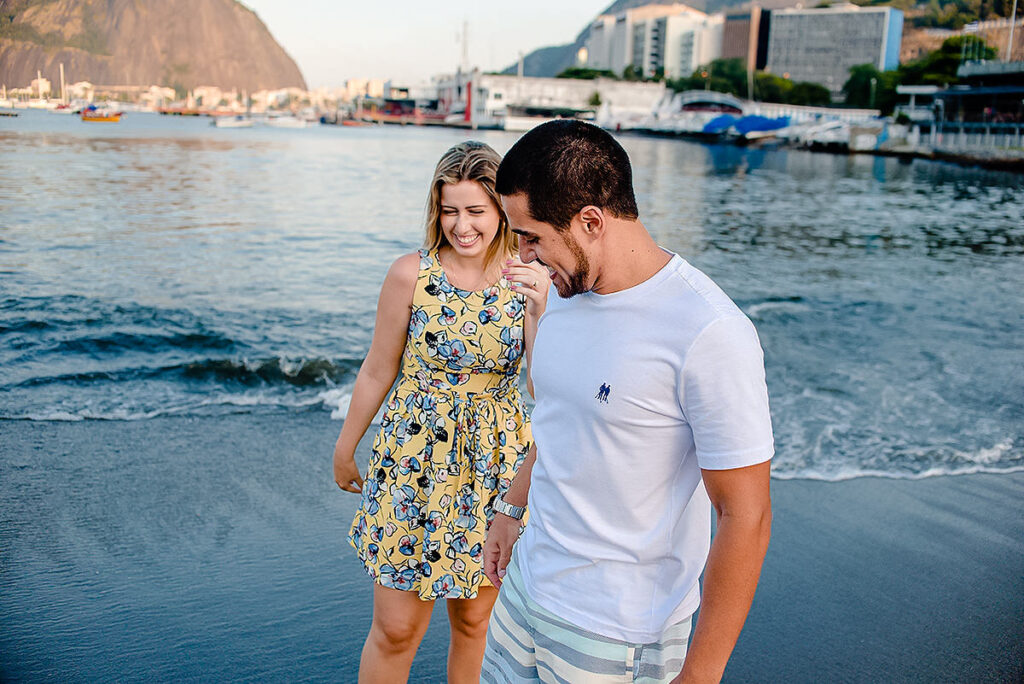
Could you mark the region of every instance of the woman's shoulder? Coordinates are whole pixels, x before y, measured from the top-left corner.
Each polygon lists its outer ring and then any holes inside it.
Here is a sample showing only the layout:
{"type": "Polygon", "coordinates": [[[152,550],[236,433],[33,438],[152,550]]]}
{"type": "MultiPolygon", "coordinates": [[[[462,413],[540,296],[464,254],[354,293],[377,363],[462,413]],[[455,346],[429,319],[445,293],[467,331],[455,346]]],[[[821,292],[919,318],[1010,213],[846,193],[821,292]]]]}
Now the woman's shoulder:
{"type": "Polygon", "coordinates": [[[399,296],[404,300],[412,300],[421,266],[420,262],[421,256],[418,251],[400,256],[391,265],[385,277],[382,289],[382,296],[399,296]]]}
{"type": "Polygon", "coordinates": [[[387,280],[393,281],[397,284],[411,285],[415,283],[421,268],[421,262],[425,254],[421,251],[411,253],[405,254],[397,258],[392,264],[386,276],[387,280]]]}

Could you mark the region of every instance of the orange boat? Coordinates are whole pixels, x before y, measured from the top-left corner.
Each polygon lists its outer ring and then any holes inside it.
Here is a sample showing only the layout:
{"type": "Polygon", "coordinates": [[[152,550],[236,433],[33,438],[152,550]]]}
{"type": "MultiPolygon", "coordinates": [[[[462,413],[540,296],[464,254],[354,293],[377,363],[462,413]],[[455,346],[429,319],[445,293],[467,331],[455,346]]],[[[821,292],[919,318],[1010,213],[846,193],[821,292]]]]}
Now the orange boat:
{"type": "Polygon", "coordinates": [[[83,110],[81,113],[81,121],[102,122],[119,122],[122,114],[121,112],[100,112],[96,110],[91,111],[87,110],[83,110]]]}

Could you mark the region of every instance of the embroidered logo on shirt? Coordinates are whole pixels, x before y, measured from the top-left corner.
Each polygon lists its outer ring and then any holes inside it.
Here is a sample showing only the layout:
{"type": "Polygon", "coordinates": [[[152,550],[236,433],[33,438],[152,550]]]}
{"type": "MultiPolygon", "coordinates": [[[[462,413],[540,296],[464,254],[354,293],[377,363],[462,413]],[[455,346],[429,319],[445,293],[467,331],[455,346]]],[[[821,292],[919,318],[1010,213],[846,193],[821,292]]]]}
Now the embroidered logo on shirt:
{"type": "Polygon", "coordinates": [[[600,387],[598,393],[594,396],[599,402],[608,403],[608,397],[611,390],[610,385],[603,383],[600,387]]]}

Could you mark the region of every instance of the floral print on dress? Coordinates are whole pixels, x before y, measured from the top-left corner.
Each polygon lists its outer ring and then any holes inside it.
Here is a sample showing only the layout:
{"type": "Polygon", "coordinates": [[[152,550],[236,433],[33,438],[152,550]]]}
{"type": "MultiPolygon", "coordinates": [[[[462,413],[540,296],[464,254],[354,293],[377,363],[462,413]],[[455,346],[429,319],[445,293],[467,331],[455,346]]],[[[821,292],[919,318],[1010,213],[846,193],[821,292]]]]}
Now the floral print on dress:
{"type": "Polygon", "coordinates": [[[503,280],[480,291],[466,291],[451,286],[434,251],[421,250],[419,270],[399,382],[387,399],[365,479],[360,506],[348,536],[368,574],[380,585],[405,591],[416,591],[423,600],[476,597],[480,586],[492,586],[482,571],[482,549],[495,498],[505,492],[529,449],[531,436],[518,385],[523,352],[524,299],[503,280]]]}

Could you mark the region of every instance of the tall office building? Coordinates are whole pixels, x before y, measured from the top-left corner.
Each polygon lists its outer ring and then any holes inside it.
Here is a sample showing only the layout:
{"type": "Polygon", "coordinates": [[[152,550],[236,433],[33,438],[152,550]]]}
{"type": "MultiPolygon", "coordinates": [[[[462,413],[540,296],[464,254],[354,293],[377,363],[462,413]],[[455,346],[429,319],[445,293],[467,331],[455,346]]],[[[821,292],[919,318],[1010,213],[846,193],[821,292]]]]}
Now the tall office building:
{"type": "Polygon", "coordinates": [[[748,9],[729,12],[725,13],[721,55],[723,59],[740,58],[746,68],[763,69],[766,65],[771,12],[755,5],[748,9]]]}
{"type": "Polygon", "coordinates": [[[723,15],[711,16],[682,4],[642,6],[612,15],[601,15],[592,23],[587,45],[587,67],[610,70],[621,75],[630,65],[636,73],[647,77],[662,73],[670,79],[690,75],[697,67],[718,57],[721,53],[723,20],[723,15]]]}
{"type": "Polygon", "coordinates": [[[860,7],[849,3],[825,8],[773,10],[771,14],[767,62],[766,69],[772,73],[798,81],[807,81],[820,84],[829,89],[834,98],[841,95],[843,85],[849,77],[850,67],[870,63],[880,70],[894,69],[898,66],[903,23],[903,12],[889,7],[860,7]]]}

